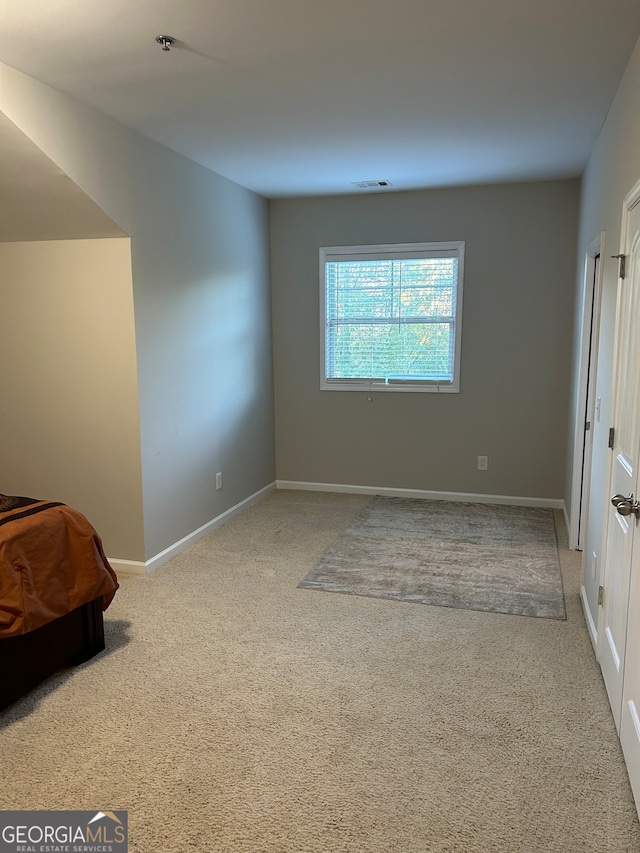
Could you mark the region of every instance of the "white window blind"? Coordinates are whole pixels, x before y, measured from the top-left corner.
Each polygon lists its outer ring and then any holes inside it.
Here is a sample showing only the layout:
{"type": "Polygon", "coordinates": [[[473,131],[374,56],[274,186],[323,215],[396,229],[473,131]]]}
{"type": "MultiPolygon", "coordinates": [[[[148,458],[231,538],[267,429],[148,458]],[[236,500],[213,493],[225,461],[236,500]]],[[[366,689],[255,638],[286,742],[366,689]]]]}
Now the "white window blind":
{"type": "Polygon", "coordinates": [[[322,388],[340,390],[375,387],[379,390],[459,390],[460,313],[462,286],[463,243],[391,246],[339,247],[321,249],[321,265],[323,300],[323,357],[322,388]]]}

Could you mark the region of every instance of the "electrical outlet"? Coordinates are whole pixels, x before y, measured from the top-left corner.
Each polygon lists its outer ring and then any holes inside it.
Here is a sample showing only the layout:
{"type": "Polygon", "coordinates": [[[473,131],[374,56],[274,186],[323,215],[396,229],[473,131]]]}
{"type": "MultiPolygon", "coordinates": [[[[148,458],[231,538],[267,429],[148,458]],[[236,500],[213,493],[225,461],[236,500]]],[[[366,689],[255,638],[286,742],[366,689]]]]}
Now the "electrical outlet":
{"type": "Polygon", "coordinates": [[[216,490],[220,490],[222,487],[222,474],[223,473],[219,472],[216,475],[216,490]]]}
{"type": "Polygon", "coordinates": [[[477,469],[484,471],[488,470],[488,456],[477,456],[477,469]]]}

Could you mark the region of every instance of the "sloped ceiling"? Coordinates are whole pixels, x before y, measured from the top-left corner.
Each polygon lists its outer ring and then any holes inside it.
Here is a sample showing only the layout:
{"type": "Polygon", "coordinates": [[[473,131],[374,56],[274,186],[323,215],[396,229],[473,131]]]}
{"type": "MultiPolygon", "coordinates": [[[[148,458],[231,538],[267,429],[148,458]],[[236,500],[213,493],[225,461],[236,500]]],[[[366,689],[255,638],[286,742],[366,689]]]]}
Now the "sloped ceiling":
{"type": "Polygon", "coordinates": [[[123,230],[115,223],[14,124],[0,111],[0,242],[8,242],[115,237],[125,236],[123,230]]]}
{"type": "Polygon", "coordinates": [[[639,0],[310,0],[47,0],[0,0],[0,60],[88,103],[193,160],[267,197],[355,192],[351,182],[384,179],[400,190],[457,184],[578,176],[584,168],[640,31],[639,0]],[[165,32],[178,40],[171,51],[163,52],[154,37],[165,32]]]}

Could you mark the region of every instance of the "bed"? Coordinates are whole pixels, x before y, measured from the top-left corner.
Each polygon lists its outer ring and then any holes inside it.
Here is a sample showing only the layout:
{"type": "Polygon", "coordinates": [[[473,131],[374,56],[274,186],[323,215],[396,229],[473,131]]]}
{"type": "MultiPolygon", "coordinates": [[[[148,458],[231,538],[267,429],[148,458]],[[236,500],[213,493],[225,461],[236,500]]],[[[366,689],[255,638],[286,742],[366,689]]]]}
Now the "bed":
{"type": "Polygon", "coordinates": [[[86,661],[104,649],[103,611],[109,606],[118,588],[116,575],[106,559],[100,538],[88,520],[78,511],[62,503],[0,494],[0,710],[5,708],[45,678],[62,667],[86,661]]]}

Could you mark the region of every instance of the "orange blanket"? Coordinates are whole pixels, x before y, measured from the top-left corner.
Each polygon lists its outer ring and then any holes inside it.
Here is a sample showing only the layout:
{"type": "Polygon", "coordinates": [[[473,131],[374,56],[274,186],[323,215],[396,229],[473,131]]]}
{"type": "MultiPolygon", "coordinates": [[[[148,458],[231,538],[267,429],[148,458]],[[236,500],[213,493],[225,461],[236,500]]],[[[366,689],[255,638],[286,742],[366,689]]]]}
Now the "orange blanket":
{"type": "Polygon", "coordinates": [[[86,518],[79,512],[63,504],[10,496],[0,495],[0,638],[15,636],[29,632],[99,597],[103,598],[103,610],[108,607],[118,587],[116,575],[106,559],[100,538],[86,518]]]}

